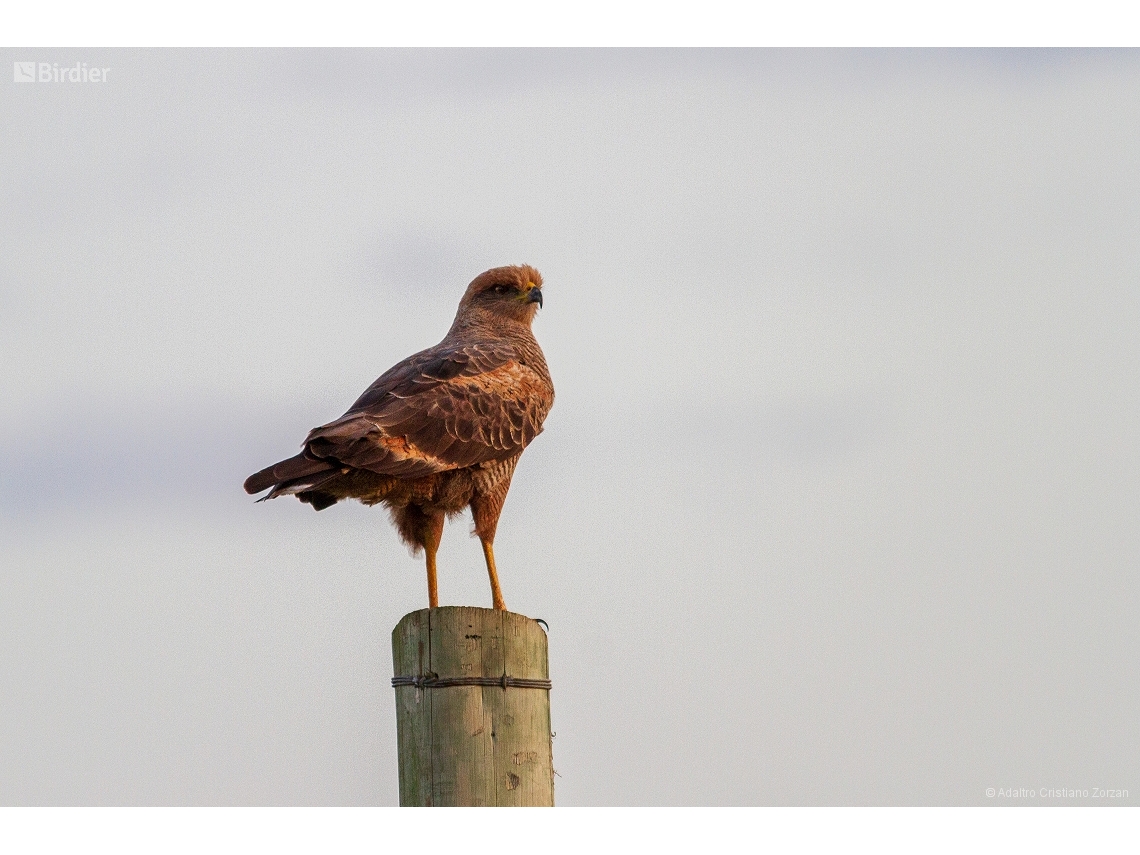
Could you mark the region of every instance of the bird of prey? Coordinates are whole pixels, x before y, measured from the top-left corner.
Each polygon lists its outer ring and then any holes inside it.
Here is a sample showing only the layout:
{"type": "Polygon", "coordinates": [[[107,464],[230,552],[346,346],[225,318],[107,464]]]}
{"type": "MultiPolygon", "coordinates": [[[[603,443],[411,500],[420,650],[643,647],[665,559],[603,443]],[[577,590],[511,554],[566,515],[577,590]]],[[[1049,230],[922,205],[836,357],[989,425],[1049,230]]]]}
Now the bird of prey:
{"type": "Polygon", "coordinates": [[[541,274],[529,265],[493,268],[477,276],[466,289],[449,332],[437,345],[406,358],[379,377],[341,418],[311,430],[299,454],[251,475],[243,486],[250,495],[272,488],[260,501],[290,494],[319,511],[350,497],[369,505],[384,502],[401,537],[414,553],[426,552],[429,607],[438,607],[436,555],[445,519],[471,507],[475,533],[482,543],[495,609],[505,609],[494,560],[493,541],[502,507],[520,454],[540,432],[555,396],[546,362],[530,326],[543,301],[541,274]]]}

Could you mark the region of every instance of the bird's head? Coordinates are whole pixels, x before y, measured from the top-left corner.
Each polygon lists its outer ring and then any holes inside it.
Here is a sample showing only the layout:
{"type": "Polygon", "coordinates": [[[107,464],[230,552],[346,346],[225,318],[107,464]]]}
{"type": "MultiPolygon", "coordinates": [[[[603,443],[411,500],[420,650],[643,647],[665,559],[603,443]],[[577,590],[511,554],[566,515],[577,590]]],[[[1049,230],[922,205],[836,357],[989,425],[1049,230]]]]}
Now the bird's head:
{"type": "Polygon", "coordinates": [[[512,321],[521,323],[529,327],[538,309],[543,303],[541,274],[534,268],[528,265],[496,267],[479,275],[470,283],[460,303],[456,321],[512,321]]]}

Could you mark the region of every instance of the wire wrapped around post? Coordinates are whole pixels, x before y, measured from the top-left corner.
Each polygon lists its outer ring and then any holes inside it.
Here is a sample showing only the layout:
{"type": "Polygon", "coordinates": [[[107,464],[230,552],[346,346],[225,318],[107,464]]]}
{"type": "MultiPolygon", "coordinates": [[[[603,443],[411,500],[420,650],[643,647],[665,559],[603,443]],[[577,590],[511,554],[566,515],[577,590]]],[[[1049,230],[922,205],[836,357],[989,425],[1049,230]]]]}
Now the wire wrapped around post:
{"type": "Polygon", "coordinates": [[[420,676],[401,676],[393,677],[391,682],[394,688],[402,686],[412,686],[418,688],[443,688],[459,686],[498,686],[505,690],[509,688],[522,688],[550,690],[552,686],[551,680],[543,680],[508,677],[505,673],[500,677],[468,677],[442,678],[435,674],[420,676]]]}

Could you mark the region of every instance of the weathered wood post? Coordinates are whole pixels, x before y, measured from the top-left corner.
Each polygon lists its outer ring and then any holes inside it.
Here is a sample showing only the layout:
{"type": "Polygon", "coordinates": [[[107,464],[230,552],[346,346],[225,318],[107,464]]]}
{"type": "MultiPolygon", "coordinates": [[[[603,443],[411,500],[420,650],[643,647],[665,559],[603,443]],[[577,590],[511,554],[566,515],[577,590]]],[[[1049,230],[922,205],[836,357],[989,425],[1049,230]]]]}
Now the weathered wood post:
{"type": "Polygon", "coordinates": [[[392,631],[401,806],[554,806],[547,635],[534,619],[505,611],[471,607],[440,607],[407,614],[392,631]]]}

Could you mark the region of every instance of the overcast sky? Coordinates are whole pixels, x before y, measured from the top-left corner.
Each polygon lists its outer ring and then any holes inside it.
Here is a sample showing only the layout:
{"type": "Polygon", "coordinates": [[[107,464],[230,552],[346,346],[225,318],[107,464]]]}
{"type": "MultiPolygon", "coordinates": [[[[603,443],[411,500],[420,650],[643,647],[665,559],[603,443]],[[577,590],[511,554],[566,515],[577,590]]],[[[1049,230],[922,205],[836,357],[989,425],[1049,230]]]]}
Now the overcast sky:
{"type": "MultiPolygon", "coordinates": [[[[507,606],[549,622],[557,802],[562,805],[991,804],[986,788],[1127,788],[1140,804],[1140,581],[1140,53],[1041,51],[333,51],[13,50],[10,60],[109,67],[106,83],[0,83],[0,804],[395,804],[398,800],[389,632],[403,614],[427,605],[422,561],[407,555],[383,511],[345,503],[318,514],[290,498],[257,505],[240,490],[246,475],[295,452],[308,429],[338,416],[385,368],[444,336],[467,281],[489,266],[529,262],[545,274],[545,306],[534,325],[558,392],[546,429],[521,459],[495,544],[507,606]]],[[[465,519],[450,523],[440,555],[441,604],[490,605],[482,556],[465,519]]]]}

